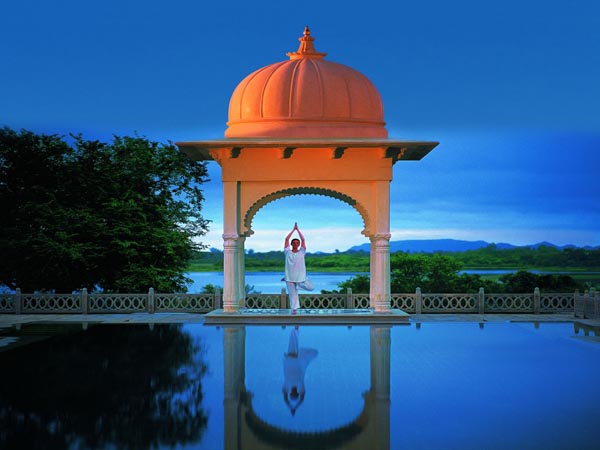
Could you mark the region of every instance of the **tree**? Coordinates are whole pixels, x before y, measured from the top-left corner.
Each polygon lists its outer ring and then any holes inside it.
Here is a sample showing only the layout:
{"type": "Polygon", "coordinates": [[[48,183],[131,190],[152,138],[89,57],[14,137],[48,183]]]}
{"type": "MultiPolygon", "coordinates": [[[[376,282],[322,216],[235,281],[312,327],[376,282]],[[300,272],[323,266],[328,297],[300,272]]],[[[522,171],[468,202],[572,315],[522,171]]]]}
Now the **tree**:
{"type": "MultiPolygon", "coordinates": [[[[401,252],[395,252],[390,259],[390,271],[391,293],[413,293],[419,286],[423,292],[451,293],[475,292],[482,286],[487,291],[496,291],[498,284],[490,280],[484,280],[477,274],[458,274],[462,267],[461,263],[452,257],[440,254],[427,255],[423,254],[412,254],[401,252]]],[[[350,288],[356,293],[369,293],[369,275],[359,275],[346,281],[338,286],[343,289],[350,288]]]]}
{"type": "Polygon", "coordinates": [[[457,292],[457,288],[459,283],[459,277],[458,273],[463,265],[452,257],[439,254],[434,254],[429,258],[428,265],[428,270],[426,275],[427,279],[426,288],[428,292],[443,293],[450,293],[457,292]]]}
{"type": "Polygon", "coordinates": [[[193,251],[205,248],[196,240],[207,232],[208,221],[202,218],[201,209],[203,198],[200,186],[206,179],[206,165],[190,161],[172,144],[161,144],[142,137],[114,137],[112,144],[85,140],[80,136],[71,136],[70,143],[60,136],[39,135],[25,130],[18,132],[3,127],[0,131],[0,206],[2,210],[0,221],[0,283],[12,288],[19,287],[25,291],[34,290],[68,292],[84,288],[118,292],[141,292],[153,287],[160,291],[184,291],[187,282],[184,273],[193,251]]]}
{"type": "Polygon", "coordinates": [[[525,271],[520,271],[503,275],[500,279],[503,285],[505,292],[513,293],[526,292],[532,292],[537,286],[543,292],[572,292],[578,289],[582,289],[585,287],[570,276],[562,274],[546,274],[540,275],[525,271]]]}
{"type": "Polygon", "coordinates": [[[470,287],[474,280],[470,278],[464,278],[458,274],[462,267],[461,263],[453,258],[442,254],[424,255],[415,255],[401,252],[397,252],[392,255],[390,263],[391,271],[391,292],[414,292],[418,286],[424,292],[448,293],[459,292],[464,288],[470,287]]]}
{"type": "MultiPolygon", "coordinates": [[[[355,293],[368,293],[370,289],[370,279],[369,275],[359,274],[344,281],[337,285],[341,289],[337,292],[345,293],[349,287],[355,293]]],[[[322,291],[323,294],[327,292],[322,291]]]]}
{"type": "Polygon", "coordinates": [[[425,282],[429,266],[428,261],[428,257],[424,255],[414,255],[402,252],[396,252],[390,257],[391,279],[391,288],[392,292],[402,293],[409,292],[414,292],[417,287],[421,287],[422,289],[426,289],[425,282]]]}
{"type": "Polygon", "coordinates": [[[527,271],[517,271],[519,272],[506,274],[501,276],[500,280],[504,285],[505,292],[512,293],[525,293],[533,292],[536,287],[538,287],[538,279],[537,275],[527,271]]]}

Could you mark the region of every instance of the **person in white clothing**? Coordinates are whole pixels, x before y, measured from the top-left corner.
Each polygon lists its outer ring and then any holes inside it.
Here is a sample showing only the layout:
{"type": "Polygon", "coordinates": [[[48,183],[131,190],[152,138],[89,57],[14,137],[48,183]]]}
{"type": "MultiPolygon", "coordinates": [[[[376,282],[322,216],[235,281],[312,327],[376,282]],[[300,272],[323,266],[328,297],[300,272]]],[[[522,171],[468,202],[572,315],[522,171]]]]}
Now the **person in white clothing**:
{"type": "Polygon", "coordinates": [[[307,348],[300,348],[299,343],[299,327],[295,326],[292,330],[289,338],[288,351],[284,355],[283,367],[284,373],[283,396],[285,403],[289,408],[293,417],[297,410],[304,400],[306,392],[304,380],[306,368],[309,364],[318,354],[317,349],[307,348]]]}
{"type": "Polygon", "coordinates": [[[294,314],[299,307],[298,289],[307,290],[312,290],[313,286],[306,274],[305,258],[306,248],[305,238],[295,222],[294,227],[286,237],[284,245],[285,265],[285,280],[289,296],[291,309],[294,314]],[[294,232],[297,232],[300,239],[296,238],[292,239],[290,244],[290,239],[294,232]]]}

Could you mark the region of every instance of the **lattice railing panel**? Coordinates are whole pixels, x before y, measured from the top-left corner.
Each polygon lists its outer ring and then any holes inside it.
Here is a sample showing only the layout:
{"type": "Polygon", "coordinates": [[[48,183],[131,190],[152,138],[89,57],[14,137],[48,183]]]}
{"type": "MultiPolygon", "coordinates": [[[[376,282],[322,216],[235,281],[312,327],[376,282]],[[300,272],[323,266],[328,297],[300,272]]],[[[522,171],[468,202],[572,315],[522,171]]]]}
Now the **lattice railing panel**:
{"type": "Polygon", "coordinates": [[[422,294],[422,313],[433,312],[456,312],[469,313],[476,312],[478,309],[476,294],[422,294]]]}
{"type": "Polygon", "coordinates": [[[214,308],[214,294],[155,294],[155,307],[157,312],[211,312],[214,308]]]}
{"type": "Polygon", "coordinates": [[[67,313],[76,313],[81,311],[81,298],[79,295],[71,294],[22,294],[22,312],[25,313],[33,312],[40,313],[54,313],[58,312],[67,313]]]}
{"type": "Polygon", "coordinates": [[[14,301],[15,295],[13,294],[0,294],[0,312],[6,313],[7,312],[14,312],[15,310],[15,299],[14,301]]]}
{"type": "Polygon", "coordinates": [[[146,311],[148,295],[146,294],[90,294],[89,307],[90,312],[127,312],[146,311]]]}
{"type": "Polygon", "coordinates": [[[356,309],[369,309],[370,307],[370,298],[369,294],[354,294],[353,292],[352,296],[353,308],[356,309]]]}
{"type": "Polygon", "coordinates": [[[346,309],[346,294],[303,294],[299,296],[301,308],[310,309],[346,309]]]}
{"type": "Polygon", "coordinates": [[[246,294],[245,307],[248,309],[280,309],[281,296],[280,294],[246,294]]]}
{"type": "Polygon", "coordinates": [[[414,313],[416,310],[416,294],[392,294],[391,299],[391,309],[399,309],[405,312],[410,313],[414,313]]]}
{"type": "MultiPolygon", "coordinates": [[[[72,313],[87,312],[91,313],[163,312],[210,312],[219,305],[219,294],[144,294],[104,294],[100,293],[88,294],[84,292],[79,294],[24,294],[6,293],[0,294],[0,313],[72,313]],[[148,300],[154,298],[153,307],[148,308],[148,300]]],[[[577,317],[596,317],[600,315],[600,300],[597,293],[576,296],[572,294],[558,293],[547,293],[539,294],[539,306],[537,294],[490,294],[481,292],[480,294],[437,294],[403,293],[391,295],[391,308],[413,313],[420,311],[424,313],[479,313],[479,298],[483,299],[483,313],[556,313],[575,312],[577,317]]],[[[370,309],[369,294],[355,294],[350,292],[344,293],[322,294],[300,294],[301,308],[314,310],[323,309],[370,309]]],[[[282,294],[247,294],[245,304],[246,310],[278,310],[282,305],[282,294]]],[[[288,298],[283,298],[284,306],[288,298]]]]}
{"type": "Polygon", "coordinates": [[[485,312],[502,312],[506,313],[515,312],[533,312],[533,294],[485,294],[485,312]]]}
{"type": "Polygon", "coordinates": [[[540,308],[542,312],[570,312],[574,310],[574,294],[547,294],[545,293],[540,295],[540,308]]]}

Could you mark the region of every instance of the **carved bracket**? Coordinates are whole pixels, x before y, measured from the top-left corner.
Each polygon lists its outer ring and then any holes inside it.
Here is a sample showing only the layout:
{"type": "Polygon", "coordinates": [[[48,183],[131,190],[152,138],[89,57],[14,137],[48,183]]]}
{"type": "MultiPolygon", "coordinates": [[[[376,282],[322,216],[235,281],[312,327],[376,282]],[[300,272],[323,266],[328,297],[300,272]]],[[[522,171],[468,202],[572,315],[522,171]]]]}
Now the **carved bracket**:
{"type": "Polygon", "coordinates": [[[286,147],[281,149],[281,158],[284,159],[290,159],[295,149],[294,147],[286,147]]]}
{"type": "Polygon", "coordinates": [[[385,158],[390,158],[392,159],[392,163],[394,163],[401,159],[404,155],[407,149],[405,148],[394,147],[390,147],[385,150],[385,158]]]}
{"type": "Polygon", "coordinates": [[[333,159],[338,159],[342,158],[347,147],[335,147],[333,151],[333,159]]]}
{"type": "Polygon", "coordinates": [[[242,148],[243,147],[232,147],[231,150],[231,158],[234,158],[232,159],[238,158],[241,152],[242,148]]]}

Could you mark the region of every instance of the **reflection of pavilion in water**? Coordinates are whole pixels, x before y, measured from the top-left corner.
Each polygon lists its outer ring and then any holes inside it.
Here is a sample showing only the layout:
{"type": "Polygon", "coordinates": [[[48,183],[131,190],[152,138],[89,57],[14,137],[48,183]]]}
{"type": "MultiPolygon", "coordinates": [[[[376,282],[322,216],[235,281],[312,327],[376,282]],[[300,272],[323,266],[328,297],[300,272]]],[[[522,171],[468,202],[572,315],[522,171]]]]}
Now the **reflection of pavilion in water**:
{"type": "Polygon", "coordinates": [[[375,449],[380,450],[389,449],[390,428],[390,326],[370,326],[370,389],[363,395],[364,403],[361,413],[353,420],[337,427],[316,432],[303,432],[287,429],[268,423],[257,415],[252,404],[252,393],[246,390],[245,379],[245,326],[225,326],[224,332],[224,450],[243,449],[259,450],[288,449],[375,449]]]}
{"type": "Polygon", "coordinates": [[[589,321],[576,321],[573,323],[575,335],[579,335],[580,330],[583,336],[588,337],[592,336],[595,337],[600,337],[600,325],[597,324],[597,322],[589,321]]]}

